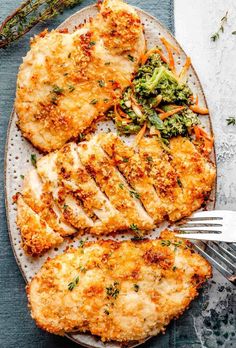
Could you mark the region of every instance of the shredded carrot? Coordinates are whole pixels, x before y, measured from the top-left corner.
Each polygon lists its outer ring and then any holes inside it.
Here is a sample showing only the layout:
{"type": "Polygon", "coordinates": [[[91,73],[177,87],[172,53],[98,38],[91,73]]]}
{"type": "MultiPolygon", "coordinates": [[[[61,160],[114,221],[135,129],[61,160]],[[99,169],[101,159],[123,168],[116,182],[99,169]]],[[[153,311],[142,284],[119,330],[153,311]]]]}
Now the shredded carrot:
{"type": "Polygon", "coordinates": [[[175,51],[179,54],[180,53],[178,48],[172,44],[172,43],[168,41],[163,37],[160,39],[163,40],[162,43],[164,41],[175,51]]]}
{"type": "Polygon", "coordinates": [[[117,109],[117,104],[114,105],[114,110],[115,116],[120,123],[122,120],[122,119],[117,109]]]}
{"type": "Polygon", "coordinates": [[[195,104],[196,105],[198,105],[199,100],[198,99],[198,95],[196,95],[195,104]]]}
{"type": "Polygon", "coordinates": [[[206,150],[210,151],[212,149],[214,141],[214,138],[208,134],[205,130],[198,126],[195,126],[194,129],[195,134],[196,138],[196,140],[203,138],[204,142],[204,143],[206,150]]]}
{"type": "Polygon", "coordinates": [[[189,56],[188,58],[187,56],[186,61],[179,75],[179,79],[181,80],[184,79],[185,75],[186,77],[187,72],[189,69],[191,65],[191,60],[189,56]]]}
{"type": "Polygon", "coordinates": [[[195,105],[191,105],[189,108],[194,112],[202,115],[207,115],[209,114],[209,110],[206,108],[202,108],[198,106],[200,105],[196,104],[195,105]]]}
{"type": "Polygon", "coordinates": [[[163,61],[166,63],[167,63],[167,59],[166,58],[163,54],[160,49],[154,48],[151,49],[144,54],[141,58],[141,64],[145,64],[147,60],[150,56],[150,55],[154,53],[158,53],[163,61]]]}
{"type": "Polygon", "coordinates": [[[179,112],[185,108],[186,107],[181,106],[183,107],[179,107],[164,113],[160,114],[160,116],[159,116],[161,120],[163,120],[170,116],[171,116],[179,112]]]}
{"type": "Polygon", "coordinates": [[[169,67],[174,73],[176,72],[174,59],[173,55],[172,50],[171,51],[172,45],[163,37],[162,36],[161,40],[167,51],[169,59],[169,67]]]}
{"type": "Polygon", "coordinates": [[[134,141],[135,147],[136,145],[137,147],[140,142],[145,133],[146,129],[146,124],[145,122],[143,126],[137,135],[136,136],[134,141]]]}
{"type": "Polygon", "coordinates": [[[160,113],[165,113],[164,110],[163,110],[159,108],[156,108],[154,109],[160,113]]]}

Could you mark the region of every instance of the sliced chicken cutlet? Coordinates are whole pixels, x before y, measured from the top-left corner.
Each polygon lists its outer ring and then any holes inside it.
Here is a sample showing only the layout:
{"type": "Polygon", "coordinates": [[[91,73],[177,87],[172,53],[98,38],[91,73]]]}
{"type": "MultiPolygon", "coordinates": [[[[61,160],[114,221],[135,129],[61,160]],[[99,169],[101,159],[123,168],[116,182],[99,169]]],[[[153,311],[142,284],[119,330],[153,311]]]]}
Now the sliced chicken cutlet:
{"type": "Polygon", "coordinates": [[[134,230],[146,230],[154,228],[154,220],[149,216],[140,203],[138,193],[131,188],[117,169],[113,160],[108,157],[98,143],[98,139],[95,135],[91,140],[78,144],[78,150],[81,161],[89,173],[95,180],[97,184],[106,195],[114,207],[120,212],[120,216],[128,221],[128,227],[134,230]]]}
{"type": "Polygon", "coordinates": [[[142,24],[135,10],[120,0],[105,0],[101,6],[100,13],[93,19],[80,27],[72,33],[55,30],[51,32],[45,31],[32,40],[30,50],[24,59],[18,74],[16,98],[16,111],[18,115],[18,124],[24,136],[36,147],[43,151],[48,152],[59,148],[70,139],[77,136],[90,125],[97,117],[108,109],[121,94],[124,88],[128,86],[133,75],[145,50],[145,43],[142,24]]]}
{"type": "Polygon", "coordinates": [[[80,201],[75,197],[71,191],[66,188],[60,180],[59,174],[57,170],[57,160],[58,152],[55,152],[41,158],[37,163],[37,170],[48,191],[52,193],[52,197],[60,208],[66,221],[67,221],[75,227],[80,230],[93,226],[93,220],[87,215],[82,206],[80,201]]]}
{"type": "Polygon", "coordinates": [[[82,248],[69,250],[53,259],[46,262],[27,287],[28,298],[31,310],[31,314],[39,327],[49,332],[62,335],[71,331],[88,332],[100,337],[104,341],[116,341],[125,342],[142,340],[148,337],[165,331],[165,328],[173,318],[180,316],[198,294],[198,289],[211,275],[211,267],[203,257],[193,251],[189,242],[175,238],[173,234],[168,231],[163,231],[159,240],[144,240],[137,242],[130,241],[116,242],[110,240],[90,243],[86,243],[82,248]]]}
{"type": "Polygon", "coordinates": [[[194,211],[198,209],[207,199],[212,188],[216,175],[216,171],[214,165],[209,162],[207,158],[200,154],[194,144],[186,138],[182,137],[177,137],[170,140],[170,148],[172,159],[172,164],[178,174],[181,183],[182,193],[178,200],[178,206],[169,216],[170,221],[176,221],[183,217],[188,216],[194,211]]]}
{"type": "Polygon", "coordinates": [[[23,243],[23,247],[26,252],[34,256],[39,255],[46,251],[52,247],[62,243],[63,239],[60,234],[54,231],[38,214],[34,212],[29,205],[27,205],[21,195],[19,195],[17,201],[17,224],[20,229],[23,243]]]}
{"type": "Polygon", "coordinates": [[[155,223],[162,221],[163,217],[161,209],[161,199],[157,194],[153,185],[152,181],[149,177],[146,168],[146,161],[148,162],[150,158],[148,156],[144,161],[137,152],[136,153],[134,148],[126,145],[118,136],[113,133],[101,133],[98,137],[98,141],[109,156],[113,159],[115,164],[126,179],[129,184],[130,184],[137,194],[148,214],[154,219],[155,223]]]}
{"type": "Polygon", "coordinates": [[[197,149],[191,141],[184,137],[177,137],[170,139],[169,147],[163,145],[161,141],[156,138],[143,138],[139,145],[139,151],[140,155],[145,161],[149,156],[151,160],[147,161],[147,169],[157,192],[161,200],[161,204],[164,216],[168,217],[169,221],[176,221],[191,214],[195,210],[199,209],[208,197],[215,181],[216,171],[214,165],[210,162],[208,158],[200,154],[197,149]]]}
{"type": "Polygon", "coordinates": [[[82,164],[80,158],[79,159],[78,147],[75,143],[71,143],[64,146],[57,154],[57,159],[56,163],[59,179],[64,185],[68,189],[73,192],[74,195],[79,198],[87,212],[95,217],[93,226],[90,228],[90,232],[96,234],[116,232],[118,230],[123,230],[128,227],[128,222],[121,215],[119,211],[115,209],[108,199],[101,191],[93,179],[82,164]]]}
{"type": "Polygon", "coordinates": [[[41,179],[38,174],[36,169],[32,169],[24,178],[23,188],[21,193],[25,203],[30,206],[35,213],[39,214],[41,219],[45,220],[45,221],[54,231],[58,232],[63,236],[72,234],[76,232],[76,229],[67,223],[62,213],[59,208],[55,203],[52,197],[51,192],[47,190],[47,186],[42,183],[41,179]]]}

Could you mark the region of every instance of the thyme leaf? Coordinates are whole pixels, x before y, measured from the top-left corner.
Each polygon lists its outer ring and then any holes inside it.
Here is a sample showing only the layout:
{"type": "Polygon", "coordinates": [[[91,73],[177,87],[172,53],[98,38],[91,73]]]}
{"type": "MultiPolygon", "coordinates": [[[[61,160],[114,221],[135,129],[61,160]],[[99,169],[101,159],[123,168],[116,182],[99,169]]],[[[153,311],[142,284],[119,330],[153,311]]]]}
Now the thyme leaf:
{"type": "Polygon", "coordinates": [[[226,11],[225,15],[221,18],[220,22],[220,26],[218,30],[216,32],[212,34],[211,39],[214,42],[218,40],[220,36],[220,33],[224,33],[224,26],[227,21],[228,17],[228,11],[226,11]]]}
{"type": "Polygon", "coordinates": [[[226,119],[227,123],[227,125],[231,125],[235,126],[236,124],[236,118],[232,116],[226,119]]]}

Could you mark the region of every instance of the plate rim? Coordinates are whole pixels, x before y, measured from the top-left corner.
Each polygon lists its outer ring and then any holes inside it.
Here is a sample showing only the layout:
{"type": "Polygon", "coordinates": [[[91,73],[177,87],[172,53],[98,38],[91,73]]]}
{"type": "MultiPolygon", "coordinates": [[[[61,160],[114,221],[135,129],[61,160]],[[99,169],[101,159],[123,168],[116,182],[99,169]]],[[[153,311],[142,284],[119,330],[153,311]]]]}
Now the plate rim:
{"type": "MultiPolygon", "coordinates": [[[[7,168],[8,166],[7,161],[9,146],[10,131],[12,126],[13,121],[15,112],[15,97],[11,113],[9,119],[7,127],[4,150],[4,198],[7,227],[7,231],[11,246],[12,251],[17,265],[25,282],[25,287],[28,283],[27,279],[20,261],[17,255],[14,247],[13,238],[11,231],[11,226],[9,212],[8,196],[7,183],[7,168]]],[[[168,34],[174,41],[181,50],[187,58],[187,55],[181,44],[180,44],[173,33],[158,19],[154,16],[148,12],[136,6],[131,5],[139,14],[143,14],[151,19],[164,29],[168,34]]],[[[212,205],[214,210],[216,206],[217,196],[217,190],[218,168],[216,157],[215,142],[214,142],[211,154],[213,161],[212,161],[215,166],[216,174],[215,181],[210,194],[212,195],[213,203],[212,205]]],[[[74,13],[68,17],[54,29],[59,29],[64,26],[66,22],[79,15],[80,13],[85,12],[91,9],[97,8],[97,4],[93,4],[82,8],[74,13]]],[[[197,81],[199,85],[200,91],[202,94],[204,102],[206,106],[209,110],[207,101],[206,96],[197,72],[191,61],[191,68],[197,81]]],[[[94,348],[96,346],[92,346],[83,342],[79,342],[69,334],[65,334],[64,337],[65,337],[79,345],[90,348],[94,348]]],[[[151,336],[141,341],[126,347],[135,347],[139,346],[147,341],[152,338],[157,336],[156,334],[155,336],[151,336]]],[[[214,138],[214,134],[212,122],[211,112],[210,110],[208,115],[209,125],[209,129],[214,138]]],[[[122,348],[123,342],[116,341],[122,348]]],[[[24,140],[28,142],[27,138],[24,140]]],[[[91,336],[95,336],[93,335],[90,333],[91,336]]],[[[145,29],[144,32],[145,35],[145,29]]]]}

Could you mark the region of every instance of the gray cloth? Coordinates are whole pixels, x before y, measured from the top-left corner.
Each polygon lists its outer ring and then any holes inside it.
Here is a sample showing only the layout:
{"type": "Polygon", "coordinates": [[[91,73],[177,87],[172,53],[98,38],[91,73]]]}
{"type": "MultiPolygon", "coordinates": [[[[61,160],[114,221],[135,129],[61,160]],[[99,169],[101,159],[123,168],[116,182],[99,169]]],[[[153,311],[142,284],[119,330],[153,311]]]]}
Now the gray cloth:
{"type": "MultiPolygon", "coordinates": [[[[39,25],[28,34],[5,50],[0,50],[0,163],[1,167],[0,172],[1,183],[0,190],[1,227],[0,240],[0,347],[3,348],[74,348],[79,346],[70,341],[66,338],[59,337],[45,333],[36,327],[34,322],[30,317],[27,307],[27,301],[24,288],[25,284],[23,279],[19,271],[12,252],[8,236],[5,216],[4,199],[4,147],[8,122],[14,100],[16,76],[18,68],[29,47],[29,37],[40,32],[46,27],[53,28],[57,26],[72,13],[81,8],[94,2],[86,0],[75,9],[68,10],[63,14],[52,20],[46,24],[39,25]]],[[[148,341],[144,347],[173,348],[200,348],[202,339],[207,347],[212,347],[216,348],[222,344],[226,347],[234,346],[232,340],[225,345],[225,339],[222,335],[219,322],[223,320],[227,324],[229,320],[227,316],[233,307],[232,300],[232,296],[228,296],[228,300],[221,305],[226,309],[217,311],[211,313],[201,322],[203,308],[208,300],[208,289],[211,285],[207,284],[197,300],[192,303],[190,310],[185,313],[177,322],[173,322],[167,329],[166,335],[161,335],[148,341]],[[200,325],[206,328],[204,337],[199,336],[195,330],[196,320],[200,321],[200,325]],[[214,316],[215,320],[215,328],[210,327],[214,316]],[[209,327],[213,333],[207,337],[209,327]]],[[[173,17],[173,0],[131,0],[128,2],[147,11],[158,18],[173,32],[174,28],[173,17]]],[[[20,0],[1,0],[0,18],[0,22],[19,5],[20,0]]],[[[230,286],[222,290],[230,293],[230,286]]],[[[232,332],[228,332],[229,338],[232,332]]]]}

